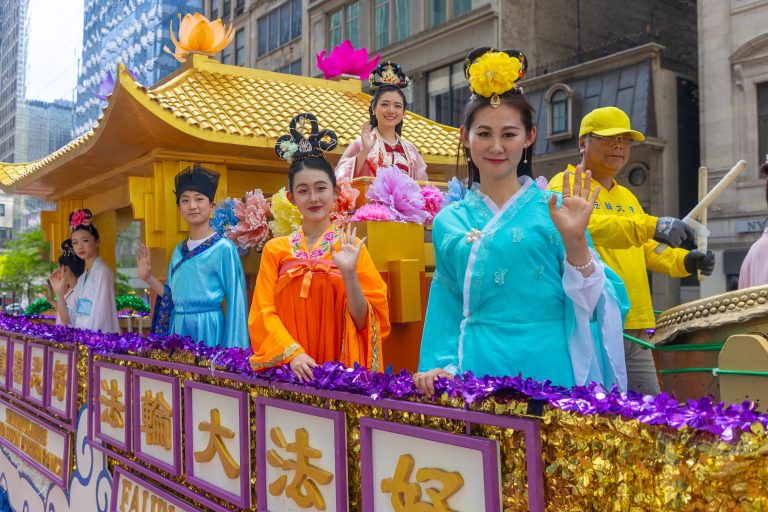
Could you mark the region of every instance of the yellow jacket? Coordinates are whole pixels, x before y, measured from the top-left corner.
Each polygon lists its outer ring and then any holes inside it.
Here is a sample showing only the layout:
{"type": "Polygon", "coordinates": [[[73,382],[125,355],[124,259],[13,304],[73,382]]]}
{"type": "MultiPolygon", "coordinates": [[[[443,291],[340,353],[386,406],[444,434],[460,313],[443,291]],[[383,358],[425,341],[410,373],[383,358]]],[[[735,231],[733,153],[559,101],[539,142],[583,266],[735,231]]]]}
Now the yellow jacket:
{"type": "MultiPolygon", "coordinates": [[[[653,238],[658,218],[645,213],[632,192],[614,181],[611,190],[600,189],[588,228],[596,250],[605,263],[621,277],[629,294],[631,306],[625,321],[624,329],[643,329],[656,327],[653,311],[647,270],[665,273],[673,277],[684,277],[690,275],[684,266],[684,258],[688,251],[684,249],[668,249],[659,254],[655,254],[655,249],[659,244],[653,238]]],[[[559,173],[548,183],[548,188],[562,193],[563,173],[559,173]]],[[[591,184],[592,189],[600,184],[594,179],[591,184]]],[[[575,172],[574,166],[568,165],[568,171],[575,172]]]]}

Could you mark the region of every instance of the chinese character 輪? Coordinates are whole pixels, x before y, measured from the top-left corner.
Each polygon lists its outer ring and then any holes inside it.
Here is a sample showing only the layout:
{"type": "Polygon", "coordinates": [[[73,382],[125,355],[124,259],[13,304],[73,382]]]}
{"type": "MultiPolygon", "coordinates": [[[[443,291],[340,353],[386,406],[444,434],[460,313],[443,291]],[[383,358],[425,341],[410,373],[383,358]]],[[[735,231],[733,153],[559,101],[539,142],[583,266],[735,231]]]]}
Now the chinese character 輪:
{"type": "Polygon", "coordinates": [[[167,450],[171,450],[171,427],[172,423],[171,416],[173,411],[171,407],[164,399],[163,392],[158,392],[153,398],[151,390],[147,390],[141,400],[141,422],[140,431],[146,433],[146,444],[160,446],[167,450]]]}

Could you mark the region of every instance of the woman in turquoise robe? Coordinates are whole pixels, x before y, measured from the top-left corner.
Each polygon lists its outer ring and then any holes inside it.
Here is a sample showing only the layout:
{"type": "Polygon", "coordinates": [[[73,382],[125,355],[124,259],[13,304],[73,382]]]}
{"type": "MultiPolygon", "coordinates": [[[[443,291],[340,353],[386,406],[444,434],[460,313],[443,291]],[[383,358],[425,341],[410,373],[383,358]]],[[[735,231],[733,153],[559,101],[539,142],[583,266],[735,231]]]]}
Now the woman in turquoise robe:
{"type": "Polygon", "coordinates": [[[210,346],[249,348],[250,342],[247,325],[246,283],[238,252],[232,241],[214,234],[210,246],[191,256],[181,264],[185,252],[194,253],[203,246],[191,251],[185,251],[187,241],[182,242],[174,251],[168,269],[168,285],[172,291],[173,306],[168,327],[168,333],[189,336],[196,340],[203,341],[210,346]],[[222,305],[226,298],[226,316],[223,312],[222,305]]]}
{"type": "Polygon", "coordinates": [[[532,180],[529,159],[536,132],[534,111],[514,82],[525,74],[526,58],[520,51],[479,48],[468,55],[464,70],[473,93],[468,102],[460,132],[471,185],[464,198],[444,208],[433,221],[435,265],[422,339],[419,372],[413,376],[416,387],[426,395],[434,392],[434,380],[470,371],[476,375],[509,376],[518,375],[567,387],[595,382],[626,389],[622,325],[629,303],[621,280],[603,265],[590,243],[587,228],[597,194],[590,191],[591,172],[578,168],[573,191],[564,188],[562,197],[540,189],[532,180]]]}
{"type": "Polygon", "coordinates": [[[233,242],[212,231],[209,220],[215,205],[214,200],[220,174],[197,165],[181,171],[175,178],[175,195],[180,214],[189,226],[189,238],[178,245],[172,255],[165,284],[152,275],[151,255],[148,247],[141,245],[136,256],[138,274],[160,298],[156,301],[151,332],[162,335],[175,334],[188,336],[209,346],[249,348],[250,342],[247,327],[247,304],[245,278],[237,249],[233,242]]]}
{"type": "Polygon", "coordinates": [[[569,387],[594,381],[610,386],[614,382],[621,388],[626,386],[626,375],[623,369],[622,324],[630,303],[622,282],[614,272],[600,264],[595,273],[584,280],[588,288],[581,288],[574,269],[565,263],[565,249],[561,238],[550,217],[548,202],[553,193],[542,190],[527,176],[521,176],[521,189],[500,209],[476,187],[467,192],[463,200],[451,204],[438,214],[432,227],[436,269],[433,276],[422,340],[419,372],[439,367],[453,374],[471,371],[477,375],[518,375],[569,387]],[[605,345],[605,337],[620,342],[605,345]]]}

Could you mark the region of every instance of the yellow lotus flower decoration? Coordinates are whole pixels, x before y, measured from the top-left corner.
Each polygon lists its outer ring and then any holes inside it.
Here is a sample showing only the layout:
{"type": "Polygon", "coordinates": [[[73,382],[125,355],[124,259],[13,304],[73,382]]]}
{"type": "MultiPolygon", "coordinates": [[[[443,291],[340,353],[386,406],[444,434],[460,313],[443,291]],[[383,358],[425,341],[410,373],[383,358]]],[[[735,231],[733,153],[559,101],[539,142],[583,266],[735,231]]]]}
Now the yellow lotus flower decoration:
{"type": "Polygon", "coordinates": [[[226,28],[220,18],[212,22],[206,17],[198,12],[193,15],[187,13],[183,18],[178,14],[180,23],[178,41],[174,34],[172,20],[170,26],[170,37],[175,46],[175,51],[171,51],[168,46],[164,46],[164,50],[172,55],[180,62],[185,62],[188,56],[193,53],[212,55],[221,51],[230,44],[234,36],[234,28],[232,24],[226,28]]]}
{"type": "Polygon", "coordinates": [[[269,226],[274,236],[285,236],[290,234],[297,230],[301,225],[303,219],[302,215],[296,206],[288,200],[286,193],[285,186],[276,193],[272,195],[270,203],[270,209],[273,216],[274,220],[269,222],[269,226]]]}
{"type": "Polygon", "coordinates": [[[513,88],[521,73],[522,65],[520,60],[503,52],[488,52],[476,60],[469,68],[469,76],[468,80],[470,89],[475,93],[486,98],[505,93],[513,88]]]}

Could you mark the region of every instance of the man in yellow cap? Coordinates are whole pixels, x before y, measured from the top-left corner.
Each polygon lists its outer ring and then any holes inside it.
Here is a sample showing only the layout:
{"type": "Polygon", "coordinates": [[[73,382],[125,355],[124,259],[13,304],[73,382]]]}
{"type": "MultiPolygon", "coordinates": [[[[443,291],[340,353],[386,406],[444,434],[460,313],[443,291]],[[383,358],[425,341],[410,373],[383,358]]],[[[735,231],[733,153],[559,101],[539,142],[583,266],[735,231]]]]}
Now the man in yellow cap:
{"type": "MultiPolygon", "coordinates": [[[[579,147],[582,158],[580,168],[592,171],[592,188],[601,187],[589,225],[589,229],[595,248],[605,263],[618,273],[624,282],[630,297],[631,307],[625,321],[625,330],[630,335],[643,340],[648,340],[647,329],[655,327],[647,270],[665,273],[673,277],[685,277],[699,270],[706,275],[710,275],[714,267],[714,256],[712,252],[689,251],[678,247],[683,242],[693,238],[693,229],[675,217],[657,217],[646,214],[632,192],[616,182],[614,178],[628,161],[632,143],[644,141],[644,134],[631,129],[629,116],[617,107],[603,107],[593,110],[582,119],[579,136],[579,147]],[[659,254],[654,251],[661,242],[671,247],[659,254]]],[[[628,388],[646,394],[657,394],[660,390],[652,354],[649,350],[625,340],[625,355],[628,379],[628,388]]],[[[549,189],[562,192],[563,173],[559,173],[549,183],[549,189]]],[[[575,169],[569,165],[568,169],[573,173],[575,169]]]]}

